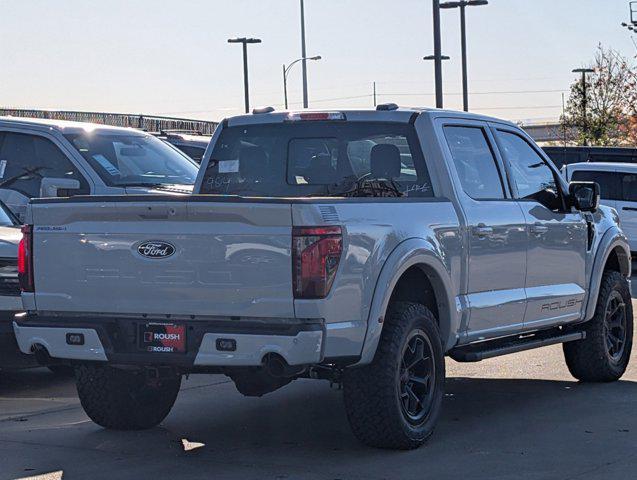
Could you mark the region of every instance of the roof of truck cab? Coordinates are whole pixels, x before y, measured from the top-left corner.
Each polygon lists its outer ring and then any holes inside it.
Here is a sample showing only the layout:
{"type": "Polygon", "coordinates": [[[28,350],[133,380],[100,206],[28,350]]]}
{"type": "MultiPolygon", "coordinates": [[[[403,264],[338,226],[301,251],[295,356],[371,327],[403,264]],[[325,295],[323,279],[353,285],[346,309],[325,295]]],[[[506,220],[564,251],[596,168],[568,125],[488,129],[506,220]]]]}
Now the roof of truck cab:
{"type": "Polygon", "coordinates": [[[324,109],[285,110],[262,113],[245,114],[227,118],[228,125],[240,125],[264,123],[275,123],[280,122],[287,118],[290,114],[311,113],[328,113],[337,112],[345,114],[346,119],[350,121],[371,121],[381,119],[385,119],[389,121],[400,121],[409,122],[415,114],[418,115],[425,114],[434,117],[442,117],[463,118],[469,120],[502,123],[517,127],[518,126],[509,121],[469,112],[441,109],[426,107],[400,107],[393,110],[378,110],[373,108],[365,109],[340,109],[338,108],[324,109]]]}
{"type": "Polygon", "coordinates": [[[134,132],[139,133],[143,133],[142,131],[131,127],[121,127],[85,122],[80,122],[64,120],[46,119],[8,116],[0,116],[0,124],[5,126],[9,125],[42,127],[54,129],[64,133],[77,133],[83,131],[105,130],[126,133],[134,132]]]}

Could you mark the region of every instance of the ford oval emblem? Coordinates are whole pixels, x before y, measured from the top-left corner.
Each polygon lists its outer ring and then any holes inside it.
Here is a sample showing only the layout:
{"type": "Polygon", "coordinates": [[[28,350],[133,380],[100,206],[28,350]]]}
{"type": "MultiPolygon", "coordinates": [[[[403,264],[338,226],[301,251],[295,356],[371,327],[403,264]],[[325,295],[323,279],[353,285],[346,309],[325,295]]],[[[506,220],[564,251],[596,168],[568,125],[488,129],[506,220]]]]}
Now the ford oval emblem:
{"type": "Polygon", "coordinates": [[[166,242],[160,241],[147,241],[140,244],[137,248],[138,253],[143,256],[147,258],[156,259],[161,259],[166,258],[171,256],[175,253],[175,249],[174,245],[166,242]]]}

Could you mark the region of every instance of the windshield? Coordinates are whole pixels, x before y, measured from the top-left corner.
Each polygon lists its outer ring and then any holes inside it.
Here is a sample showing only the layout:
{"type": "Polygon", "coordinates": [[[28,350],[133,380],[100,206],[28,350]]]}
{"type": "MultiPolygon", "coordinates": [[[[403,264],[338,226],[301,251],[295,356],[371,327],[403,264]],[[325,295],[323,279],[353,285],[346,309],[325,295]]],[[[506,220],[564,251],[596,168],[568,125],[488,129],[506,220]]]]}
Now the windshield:
{"type": "Polygon", "coordinates": [[[108,186],[156,186],[166,184],[182,184],[191,185],[195,183],[198,167],[193,161],[179,151],[160,140],[152,136],[134,132],[113,133],[109,132],[83,132],[64,135],[86,160],[108,186]]]}
{"type": "Polygon", "coordinates": [[[398,196],[433,196],[431,184],[413,126],[408,124],[371,122],[297,122],[233,127],[223,129],[212,153],[202,184],[202,193],[282,197],[289,196],[338,195],[350,193],[366,182],[374,182],[375,187],[370,190],[379,191],[379,181],[391,186],[398,196]]]}

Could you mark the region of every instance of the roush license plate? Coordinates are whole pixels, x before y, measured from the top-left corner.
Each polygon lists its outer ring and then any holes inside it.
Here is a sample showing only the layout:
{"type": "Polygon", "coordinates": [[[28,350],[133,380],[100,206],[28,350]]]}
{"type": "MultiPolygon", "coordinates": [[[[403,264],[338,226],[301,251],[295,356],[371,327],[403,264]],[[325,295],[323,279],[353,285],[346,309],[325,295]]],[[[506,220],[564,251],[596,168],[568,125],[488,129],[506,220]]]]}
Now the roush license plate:
{"type": "Polygon", "coordinates": [[[186,353],[186,326],[173,324],[159,323],[148,323],[139,325],[139,348],[145,351],[156,353],[186,353]]]}

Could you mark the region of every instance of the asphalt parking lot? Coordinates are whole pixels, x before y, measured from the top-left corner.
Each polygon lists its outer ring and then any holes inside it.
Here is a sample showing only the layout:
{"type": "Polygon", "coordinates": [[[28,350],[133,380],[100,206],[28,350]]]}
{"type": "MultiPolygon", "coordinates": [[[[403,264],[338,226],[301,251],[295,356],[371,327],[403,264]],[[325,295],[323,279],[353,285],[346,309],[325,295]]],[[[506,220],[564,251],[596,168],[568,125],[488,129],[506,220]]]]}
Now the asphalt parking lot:
{"type": "Polygon", "coordinates": [[[160,427],[144,432],[107,432],[89,421],[79,405],[72,380],[56,377],[44,369],[0,374],[0,479],[30,478],[65,479],[109,478],[124,479],[154,478],[249,479],[385,479],[461,478],[482,479],[587,479],[634,478],[637,467],[637,361],[635,357],[622,381],[613,384],[595,385],[579,384],[568,375],[559,345],[485,361],[477,364],[460,364],[448,359],[448,381],[443,415],[435,435],[425,447],[411,452],[381,451],[360,446],[349,431],[340,392],[321,381],[300,380],[260,399],[242,397],[226,377],[213,375],[194,376],[184,382],[176,406],[160,427]]]}

